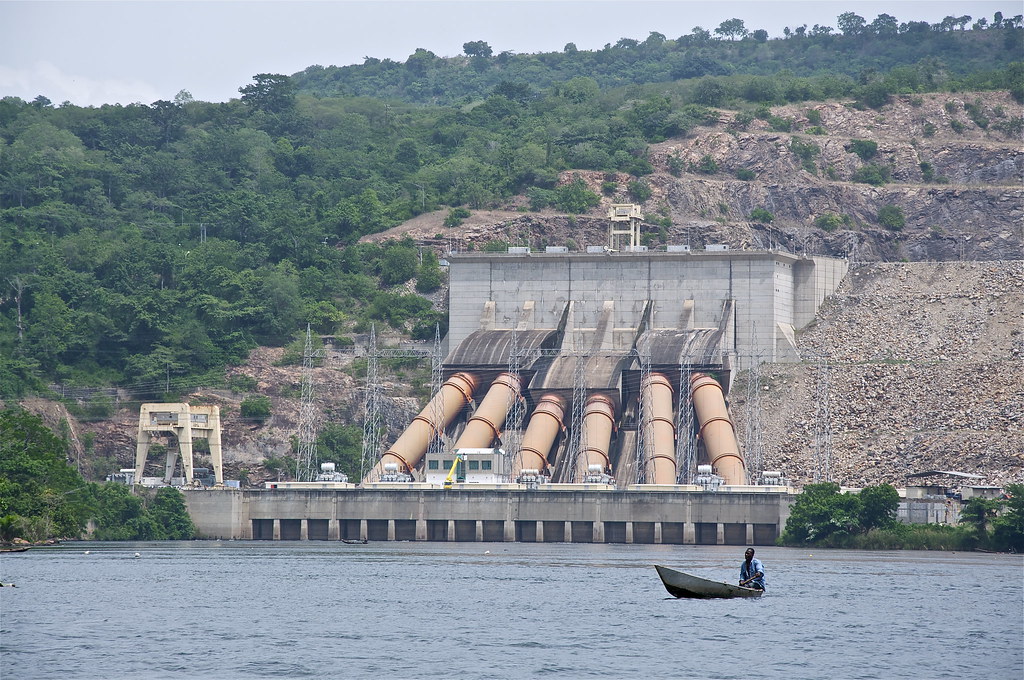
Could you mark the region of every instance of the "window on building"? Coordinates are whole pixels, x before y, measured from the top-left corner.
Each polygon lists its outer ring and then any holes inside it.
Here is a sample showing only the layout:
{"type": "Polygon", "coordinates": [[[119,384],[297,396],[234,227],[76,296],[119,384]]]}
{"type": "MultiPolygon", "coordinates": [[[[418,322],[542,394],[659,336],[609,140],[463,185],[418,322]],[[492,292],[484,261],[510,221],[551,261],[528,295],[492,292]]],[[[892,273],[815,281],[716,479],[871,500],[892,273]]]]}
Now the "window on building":
{"type": "Polygon", "coordinates": [[[439,466],[439,461],[435,459],[433,460],[429,460],[428,463],[428,470],[438,470],[439,466]]]}
{"type": "Polygon", "coordinates": [[[451,468],[453,461],[451,460],[446,460],[444,461],[443,462],[443,469],[448,470],[451,468]]]}
{"type": "Polygon", "coordinates": [[[481,469],[484,470],[491,470],[492,468],[492,461],[488,460],[479,461],[481,462],[481,469]]]}
{"type": "Polygon", "coordinates": [[[480,461],[474,460],[470,460],[469,463],[469,470],[479,470],[480,466],[480,461]]]}

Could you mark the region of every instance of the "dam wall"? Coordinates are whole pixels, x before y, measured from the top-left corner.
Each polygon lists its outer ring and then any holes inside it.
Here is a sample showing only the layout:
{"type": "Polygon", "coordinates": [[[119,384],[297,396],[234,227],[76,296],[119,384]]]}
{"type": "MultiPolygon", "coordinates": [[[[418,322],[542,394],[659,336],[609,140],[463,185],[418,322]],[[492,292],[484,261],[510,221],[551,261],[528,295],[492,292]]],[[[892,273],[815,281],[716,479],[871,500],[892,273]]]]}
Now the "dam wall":
{"type": "Polygon", "coordinates": [[[788,490],[759,487],[713,492],[672,487],[598,490],[555,488],[539,490],[503,489],[340,489],[185,490],[186,505],[200,538],[250,540],[312,540],[542,542],[736,545],[772,545],[784,528],[795,496],[788,490]]]}
{"type": "Polygon", "coordinates": [[[753,356],[765,361],[791,361],[797,358],[792,334],[812,320],[820,303],[836,289],[848,270],[848,261],[825,257],[803,257],[781,252],[724,250],[687,252],[529,253],[459,253],[449,255],[450,296],[448,347],[453,348],[483,326],[555,328],[567,304],[572,303],[571,327],[588,328],[598,327],[607,300],[612,302],[613,345],[618,349],[628,349],[637,328],[643,324],[645,310],[650,304],[652,328],[677,328],[684,315],[687,327],[718,327],[723,323],[724,302],[734,300],[733,332],[727,347],[738,357],[738,370],[748,367],[753,356]]]}

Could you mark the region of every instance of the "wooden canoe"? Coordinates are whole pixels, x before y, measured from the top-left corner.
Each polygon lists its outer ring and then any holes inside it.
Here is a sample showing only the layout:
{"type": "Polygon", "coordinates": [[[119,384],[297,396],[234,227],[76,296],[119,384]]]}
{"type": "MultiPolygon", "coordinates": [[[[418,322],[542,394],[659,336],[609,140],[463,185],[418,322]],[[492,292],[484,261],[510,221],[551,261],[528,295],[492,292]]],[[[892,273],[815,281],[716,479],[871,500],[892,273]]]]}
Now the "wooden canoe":
{"type": "Polygon", "coordinates": [[[715,598],[760,597],[764,591],[721,582],[708,580],[658,565],[654,565],[667,591],[676,598],[697,598],[704,599],[715,598]]]}

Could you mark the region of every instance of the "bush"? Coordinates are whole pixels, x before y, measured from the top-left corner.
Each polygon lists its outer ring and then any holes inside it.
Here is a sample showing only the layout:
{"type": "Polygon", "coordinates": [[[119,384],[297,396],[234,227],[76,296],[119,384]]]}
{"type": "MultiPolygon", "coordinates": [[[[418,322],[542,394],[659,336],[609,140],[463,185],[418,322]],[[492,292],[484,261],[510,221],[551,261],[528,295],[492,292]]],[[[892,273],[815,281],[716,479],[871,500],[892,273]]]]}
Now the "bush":
{"type": "Polygon", "coordinates": [[[927,138],[928,137],[932,137],[937,132],[937,128],[934,124],[930,122],[926,122],[923,127],[923,136],[927,138]]]}
{"type": "Polygon", "coordinates": [[[605,196],[612,196],[616,191],[618,187],[618,183],[613,181],[604,181],[601,186],[602,192],[605,196]]]}
{"type": "Polygon", "coordinates": [[[676,177],[680,177],[685,167],[685,163],[681,157],[677,154],[674,154],[669,157],[667,162],[669,173],[676,177]]]}
{"type": "Polygon", "coordinates": [[[832,231],[850,223],[850,219],[848,215],[842,215],[830,212],[815,217],[814,224],[816,227],[828,232],[832,231]]]}
{"type": "Polygon", "coordinates": [[[718,172],[718,165],[714,158],[709,154],[706,154],[700,158],[699,161],[691,166],[691,170],[700,174],[710,175],[718,172]]]}
{"type": "Polygon", "coordinates": [[[631,198],[638,203],[645,201],[650,198],[652,194],[652,190],[645,182],[639,181],[632,181],[627,184],[628,192],[631,198]]]}
{"type": "Polygon", "coordinates": [[[589,190],[584,180],[577,175],[573,181],[557,188],[555,192],[555,206],[561,210],[570,213],[582,213],[600,203],[600,197],[595,193],[589,190]]]}
{"type": "Polygon", "coordinates": [[[905,225],[905,217],[901,208],[894,205],[885,205],[878,211],[877,219],[880,225],[895,231],[901,230],[905,225]]]}
{"type": "Polygon", "coordinates": [[[752,170],[745,168],[740,168],[735,171],[735,177],[740,180],[747,181],[753,180],[756,178],[756,174],[752,170]]]}
{"type": "Polygon", "coordinates": [[[966,129],[966,125],[962,122],[958,120],[954,119],[950,121],[950,126],[952,130],[958,134],[962,134],[966,129]]]}
{"type": "Polygon", "coordinates": [[[451,228],[461,225],[462,221],[470,216],[471,214],[469,210],[460,206],[450,210],[443,223],[444,226],[451,228]]]}
{"type": "Polygon", "coordinates": [[[773,222],[774,218],[773,214],[763,208],[760,207],[753,210],[750,214],[750,220],[762,224],[769,224],[773,222]]]}
{"type": "Polygon", "coordinates": [[[887,183],[891,177],[891,169],[887,166],[881,166],[870,164],[862,167],[855,171],[851,178],[855,182],[866,183],[875,186],[881,186],[887,183]]]}
{"type": "Polygon", "coordinates": [[[931,182],[935,179],[935,175],[933,167],[930,163],[926,162],[922,162],[918,165],[922,173],[922,177],[923,181],[927,182],[931,182]]]}
{"type": "Polygon", "coordinates": [[[256,395],[245,398],[240,405],[240,414],[242,418],[264,422],[271,416],[271,402],[269,397],[261,395],[256,395]]]}
{"type": "Polygon", "coordinates": [[[859,156],[862,160],[867,161],[874,157],[877,153],[878,146],[876,142],[869,140],[859,140],[855,139],[850,142],[848,149],[852,152],[859,156]]]}

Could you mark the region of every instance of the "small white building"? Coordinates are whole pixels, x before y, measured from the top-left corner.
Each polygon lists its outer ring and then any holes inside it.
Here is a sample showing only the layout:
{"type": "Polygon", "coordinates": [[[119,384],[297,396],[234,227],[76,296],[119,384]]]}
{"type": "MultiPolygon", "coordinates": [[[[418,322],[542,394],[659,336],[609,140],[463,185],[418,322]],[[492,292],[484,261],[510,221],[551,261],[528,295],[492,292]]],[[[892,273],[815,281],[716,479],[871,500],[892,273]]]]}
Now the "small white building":
{"type": "Polygon", "coordinates": [[[457,454],[462,454],[465,458],[459,465],[453,478],[453,482],[488,484],[497,484],[503,481],[502,474],[504,450],[499,448],[463,448],[451,452],[433,453],[428,452],[425,459],[424,468],[426,476],[425,481],[429,484],[443,485],[456,459],[457,454]]]}

